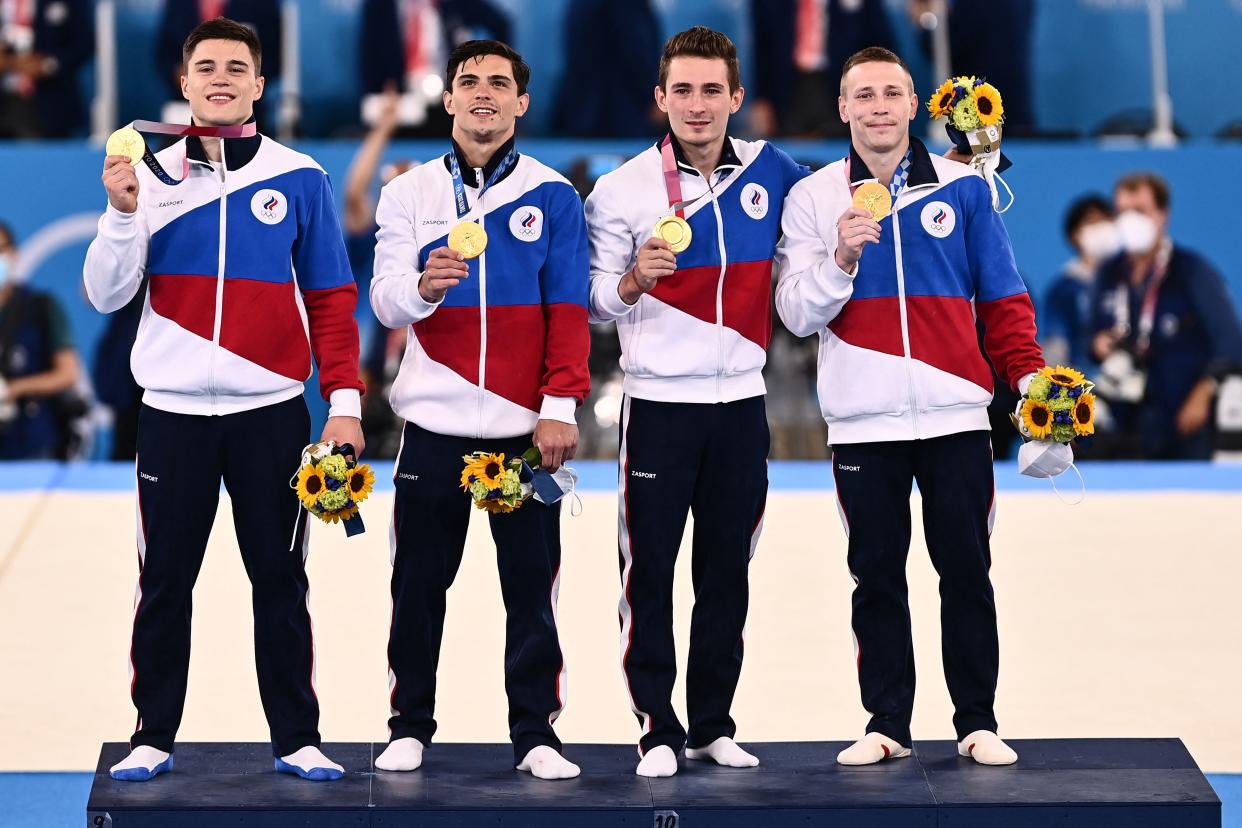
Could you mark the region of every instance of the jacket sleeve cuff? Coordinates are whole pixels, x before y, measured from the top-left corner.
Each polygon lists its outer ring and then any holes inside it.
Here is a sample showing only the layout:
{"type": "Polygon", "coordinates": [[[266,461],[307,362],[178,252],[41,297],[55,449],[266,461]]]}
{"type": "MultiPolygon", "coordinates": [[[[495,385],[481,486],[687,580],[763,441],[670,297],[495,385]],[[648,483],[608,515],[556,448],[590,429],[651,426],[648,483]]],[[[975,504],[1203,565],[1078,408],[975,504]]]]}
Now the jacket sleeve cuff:
{"type": "Polygon", "coordinates": [[[560,397],[544,395],[541,407],[539,419],[552,420],[572,425],[576,425],[575,415],[578,401],[572,397],[560,397]]]}
{"type": "Polygon", "coordinates": [[[132,213],[128,213],[118,210],[109,202],[105,211],[102,223],[105,229],[109,231],[109,235],[115,237],[128,237],[134,235],[138,214],[137,209],[132,213]]]}
{"type": "Polygon", "coordinates": [[[444,301],[444,297],[434,303],[426,301],[421,294],[420,287],[422,273],[419,273],[416,278],[408,283],[409,299],[410,306],[417,318],[421,320],[432,314],[444,301]]]}
{"type": "Polygon", "coordinates": [[[329,396],[329,407],[328,417],[343,416],[361,420],[361,410],[360,391],[350,388],[343,388],[332,391],[329,396]]]}
{"type": "Polygon", "coordinates": [[[619,296],[619,285],[624,276],[609,275],[598,277],[593,293],[598,316],[611,320],[623,317],[629,314],[637,304],[628,304],[619,296]]]}

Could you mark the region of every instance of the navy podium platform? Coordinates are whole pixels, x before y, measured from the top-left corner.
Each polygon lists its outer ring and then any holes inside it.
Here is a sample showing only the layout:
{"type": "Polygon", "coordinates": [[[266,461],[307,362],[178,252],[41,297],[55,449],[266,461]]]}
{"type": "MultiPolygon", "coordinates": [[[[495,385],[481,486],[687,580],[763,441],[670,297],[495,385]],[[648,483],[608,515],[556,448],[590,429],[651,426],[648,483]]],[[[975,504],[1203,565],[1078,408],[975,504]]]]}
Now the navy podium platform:
{"type": "Polygon", "coordinates": [[[1221,803],[1182,743],[1176,739],[1013,740],[1021,759],[1016,766],[991,769],[957,757],[953,741],[916,742],[913,757],[860,768],[839,767],[833,758],[847,743],[746,743],[763,761],[757,769],[732,769],[683,760],[678,776],[650,781],[633,775],[637,755],[631,745],[568,745],[564,753],[583,768],[579,779],[546,783],[514,770],[510,745],[438,744],[427,752],[423,769],[410,773],[375,772],[372,760],[384,746],[359,743],[325,745],[325,752],[346,767],[347,777],[337,782],[314,783],[274,772],[267,744],[182,743],[177,746],[175,771],[142,784],[110,779],[107,769],[127,753],[125,744],[104,744],[86,810],[89,828],[156,826],[199,828],[229,826],[524,826],[558,828],[573,826],[639,826],[656,828],[830,826],[977,828],[1055,826],[1059,828],[1220,828],[1221,803]]]}

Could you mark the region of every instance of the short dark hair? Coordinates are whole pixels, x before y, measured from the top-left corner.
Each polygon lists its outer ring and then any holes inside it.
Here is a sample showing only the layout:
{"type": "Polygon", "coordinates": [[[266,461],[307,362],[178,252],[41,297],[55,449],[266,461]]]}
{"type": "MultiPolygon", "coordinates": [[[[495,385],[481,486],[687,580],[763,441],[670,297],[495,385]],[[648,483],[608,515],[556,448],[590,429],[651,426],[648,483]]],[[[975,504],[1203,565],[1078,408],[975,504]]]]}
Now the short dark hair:
{"type": "Polygon", "coordinates": [[[454,49],[448,59],[445,78],[445,88],[450,90],[462,64],[472,59],[477,61],[488,55],[495,55],[509,60],[519,96],[527,94],[527,88],[530,80],[531,70],[520,54],[507,44],[497,40],[472,40],[461,43],[454,49]]]}
{"type": "Polygon", "coordinates": [[[1160,174],[1150,171],[1141,171],[1124,175],[1115,184],[1114,193],[1124,190],[1129,191],[1146,188],[1152,192],[1156,205],[1160,210],[1168,211],[1171,201],[1171,191],[1168,182],[1160,174]]]}
{"type": "Polygon", "coordinates": [[[720,32],[700,25],[675,34],[666,41],[659,65],[658,83],[661,90],[665,88],[671,61],[677,57],[684,56],[723,60],[725,62],[730,93],[734,92],[741,86],[740,73],[740,66],[735,45],[730,38],[720,32]]]}
{"type": "Polygon", "coordinates": [[[185,40],[182,50],[183,67],[187,72],[194,49],[203,41],[216,39],[242,42],[246,45],[253,59],[256,77],[261,74],[262,49],[259,38],[253,29],[228,18],[219,17],[203,22],[194,28],[185,40]]]}
{"type": "Polygon", "coordinates": [[[891,63],[900,66],[905,72],[910,80],[910,88],[913,93],[914,85],[911,70],[901,57],[887,48],[876,46],[870,46],[856,52],[847,59],[841,71],[840,94],[844,97],[846,78],[850,70],[859,64],[873,62],[891,63]]]}
{"type": "Polygon", "coordinates": [[[1063,228],[1064,234],[1067,240],[1071,239],[1092,213],[1099,213],[1105,216],[1111,216],[1113,212],[1112,204],[1102,195],[1098,193],[1089,193],[1078,198],[1071,204],[1066,213],[1063,228]]]}
{"type": "Polygon", "coordinates": [[[16,247],[16,239],[11,228],[7,222],[0,221],[0,239],[2,239],[2,243],[0,243],[0,247],[16,247]]]}

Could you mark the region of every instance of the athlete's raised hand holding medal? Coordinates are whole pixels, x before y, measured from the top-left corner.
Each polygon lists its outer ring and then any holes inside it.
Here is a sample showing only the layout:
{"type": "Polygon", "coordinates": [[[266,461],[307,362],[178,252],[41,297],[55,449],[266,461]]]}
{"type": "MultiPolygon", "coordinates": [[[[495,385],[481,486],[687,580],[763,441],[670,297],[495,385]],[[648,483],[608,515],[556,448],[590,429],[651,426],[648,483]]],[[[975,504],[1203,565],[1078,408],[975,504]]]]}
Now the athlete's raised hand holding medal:
{"type": "Polygon", "coordinates": [[[449,288],[454,287],[469,276],[469,269],[463,254],[444,245],[431,251],[419,283],[419,292],[424,301],[433,304],[440,302],[449,288]]]}

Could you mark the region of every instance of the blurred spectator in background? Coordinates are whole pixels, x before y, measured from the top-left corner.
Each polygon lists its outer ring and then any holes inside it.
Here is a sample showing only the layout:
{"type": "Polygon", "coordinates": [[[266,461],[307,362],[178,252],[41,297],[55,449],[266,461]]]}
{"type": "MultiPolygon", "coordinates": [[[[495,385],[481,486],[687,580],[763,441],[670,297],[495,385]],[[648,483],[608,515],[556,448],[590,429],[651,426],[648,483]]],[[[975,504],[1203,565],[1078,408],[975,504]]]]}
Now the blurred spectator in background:
{"type": "MultiPolygon", "coordinates": [[[[183,43],[191,31],[202,22],[219,17],[226,17],[241,23],[254,30],[263,45],[265,58],[260,72],[266,78],[265,94],[260,103],[260,117],[267,116],[264,120],[272,120],[280,97],[274,86],[280,82],[282,69],[283,35],[280,0],[165,0],[156,45],[156,60],[160,76],[167,80],[169,99],[161,118],[174,123],[190,123],[189,105],[182,97],[180,78],[183,73],[182,54],[183,43]]],[[[262,130],[270,132],[272,125],[260,124],[262,130]]]]}
{"type": "Polygon", "coordinates": [[[416,166],[417,162],[401,160],[381,165],[381,161],[397,127],[398,94],[391,90],[383,94],[383,104],[377,120],[353,158],[345,183],[343,223],[347,253],[358,290],[357,316],[361,335],[362,377],[368,391],[362,398],[362,426],[368,440],[368,455],[378,458],[396,457],[403,421],[390,409],[389,394],[405,350],[405,329],[393,331],[379,324],[370,309],[369,290],[373,270],[377,225],[375,218],[376,200],[373,193],[378,171],[378,183],[383,186],[400,174],[416,166]]]}
{"type": "Polygon", "coordinates": [[[1120,243],[1112,219],[1112,204],[1102,195],[1092,193],[1081,197],[1071,204],[1065,216],[1064,235],[1076,255],[1061,270],[1048,287],[1038,325],[1046,362],[1050,365],[1068,365],[1085,372],[1093,373],[1090,344],[1094,331],[1092,327],[1092,289],[1096,271],[1100,264],[1118,252],[1120,243]]]}
{"type": "Polygon", "coordinates": [[[65,458],[69,456],[73,434],[72,421],[86,413],[81,397],[72,392],[80,376],[79,362],[63,309],[52,295],[34,290],[15,281],[17,250],[14,237],[8,225],[0,223],[0,388],[0,460],[65,458]]]}
{"type": "Polygon", "coordinates": [[[570,0],[564,16],[562,72],[553,125],[555,134],[568,137],[651,137],[666,130],[664,119],[655,104],[653,92],[658,80],[654,68],[658,65],[663,43],[660,21],[649,0],[620,3],[610,0],[570,0]]]}
{"type": "Polygon", "coordinates": [[[1220,273],[1200,255],[1173,243],[1168,234],[1170,191],[1167,182],[1155,173],[1134,173],[1119,179],[1114,194],[1116,225],[1124,253],[1104,262],[1098,273],[1094,298],[1093,353],[1101,364],[1097,379],[1097,394],[1107,402],[1112,422],[1108,455],[1164,459],[1206,459],[1211,456],[1214,435],[1211,421],[1218,368],[1242,360],[1242,328],[1220,273]]]}
{"type": "Polygon", "coordinates": [[[0,137],[33,138],[65,138],[84,131],[87,117],[79,89],[79,71],[94,55],[94,9],[90,0],[0,0],[0,137]]]}
{"type": "Polygon", "coordinates": [[[459,44],[473,39],[492,39],[511,44],[512,28],[508,16],[491,0],[364,0],[360,36],[362,92],[362,122],[368,126],[376,125],[384,108],[383,93],[394,90],[402,94],[397,110],[401,137],[443,137],[449,134],[451,123],[442,103],[444,87],[442,75],[450,52],[459,44]]]}
{"type": "Polygon", "coordinates": [[[840,121],[837,104],[840,93],[840,69],[847,57],[868,46],[881,46],[895,51],[897,46],[883,0],[750,0],[750,19],[753,35],[753,85],[749,95],[751,130],[758,138],[777,135],[811,137],[848,135],[848,126],[840,121]]]}
{"type": "MultiPolygon", "coordinates": [[[[965,74],[984,78],[998,89],[1003,97],[1005,131],[1012,134],[1032,131],[1035,126],[1032,98],[1032,49],[1036,0],[945,0],[947,5],[951,74],[965,74]]],[[[909,0],[909,10],[912,20],[927,33],[924,42],[930,55],[931,32],[935,27],[934,0],[909,0]]],[[[944,79],[938,78],[932,82],[937,85],[944,79]]]]}
{"type": "Polygon", "coordinates": [[[97,400],[110,410],[112,422],[112,441],[108,459],[118,461],[133,461],[136,455],[138,423],[143,391],[134,378],[130,366],[130,358],[145,302],[147,285],[144,281],[135,297],[124,307],[108,315],[104,330],[96,346],[92,378],[97,400]]]}

